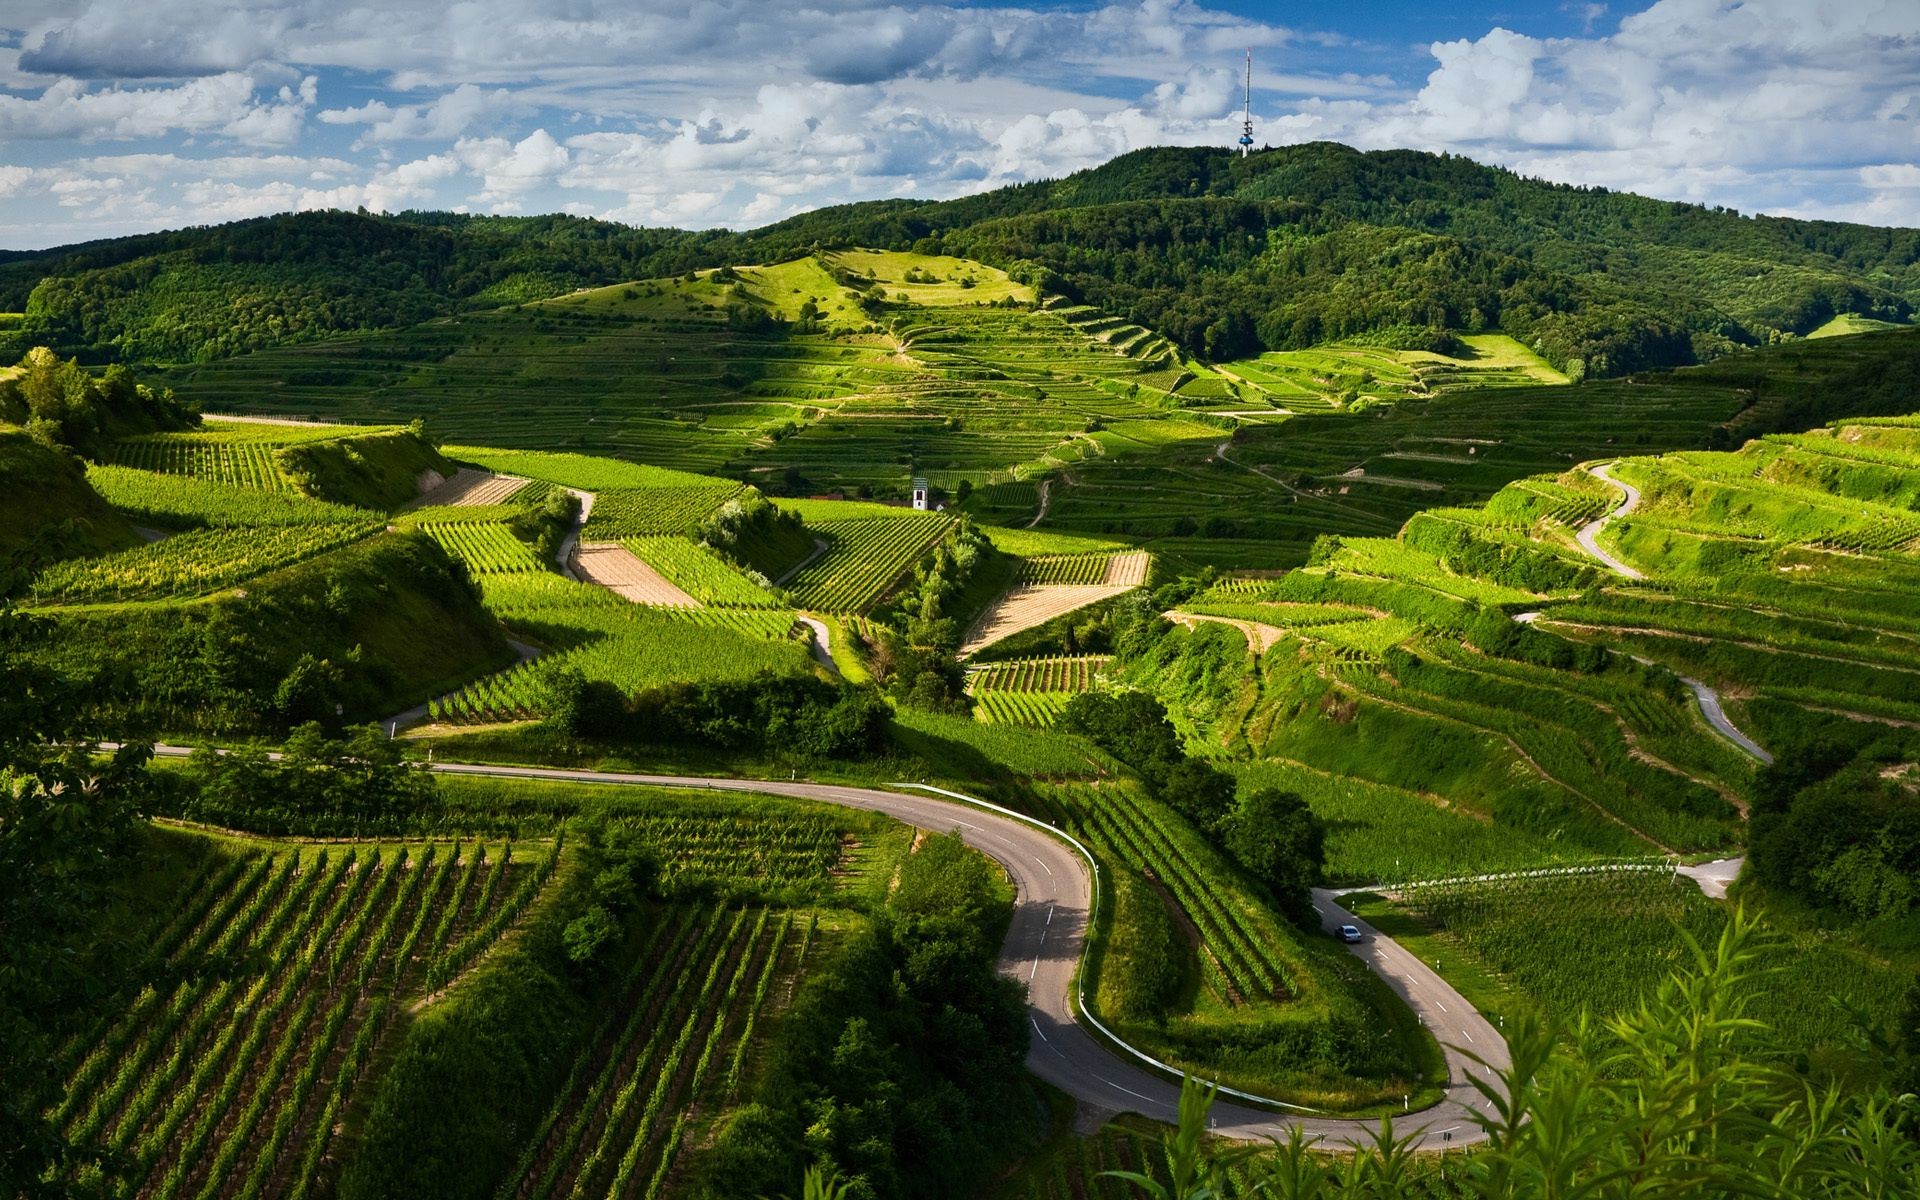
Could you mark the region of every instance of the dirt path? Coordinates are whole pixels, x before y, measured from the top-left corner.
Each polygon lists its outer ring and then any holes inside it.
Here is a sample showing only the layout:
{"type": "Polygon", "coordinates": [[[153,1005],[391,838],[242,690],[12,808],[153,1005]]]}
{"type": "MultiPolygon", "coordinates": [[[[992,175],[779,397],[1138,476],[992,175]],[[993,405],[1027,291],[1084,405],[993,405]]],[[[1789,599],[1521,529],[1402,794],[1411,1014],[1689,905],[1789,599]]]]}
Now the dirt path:
{"type": "Polygon", "coordinates": [[[1039,525],[1049,513],[1052,478],[1048,477],[1042,479],[1038,486],[1039,507],[1034,517],[1029,521],[1025,527],[1030,529],[1039,525]]]}
{"type": "Polygon", "coordinates": [[[1285,631],[1277,627],[1247,620],[1184,612],[1180,610],[1167,610],[1162,616],[1189,629],[1194,629],[1201,623],[1214,623],[1227,625],[1239,629],[1246,637],[1250,647],[1256,655],[1261,655],[1288,635],[1285,631]]]}
{"type": "Polygon", "coordinates": [[[527,485],[528,479],[497,474],[473,468],[460,467],[453,476],[425,492],[408,504],[405,508],[482,506],[502,503],[527,485]]]}
{"type": "Polygon", "coordinates": [[[810,628],[813,634],[811,650],[816,661],[837,678],[841,677],[841,671],[831,654],[831,630],[822,620],[809,614],[801,613],[796,615],[796,620],[810,628]]]}
{"type": "Polygon", "coordinates": [[[571,528],[556,549],[555,558],[563,574],[577,581],[583,578],[575,568],[573,560],[581,539],[584,527],[590,517],[595,501],[595,493],[572,488],[565,489],[579,501],[579,508],[571,528]]]}
{"type": "Polygon", "coordinates": [[[958,657],[965,658],[985,647],[1022,631],[1035,627],[1064,614],[1129,591],[1133,585],[1041,585],[1025,584],[1013,587],[992,602],[980,615],[958,651],[958,657]]]}

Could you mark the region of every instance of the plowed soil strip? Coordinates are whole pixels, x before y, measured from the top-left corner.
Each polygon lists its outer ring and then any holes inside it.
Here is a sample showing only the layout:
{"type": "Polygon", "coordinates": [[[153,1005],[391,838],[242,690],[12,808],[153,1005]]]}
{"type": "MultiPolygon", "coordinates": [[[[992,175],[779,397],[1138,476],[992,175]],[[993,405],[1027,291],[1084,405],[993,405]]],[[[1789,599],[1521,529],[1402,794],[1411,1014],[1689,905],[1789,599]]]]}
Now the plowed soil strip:
{"type": "Polygon", "coordinates": [[[420,496],[410,507],[477,506],[503,503],[528,483],[526,479],[495,474],[481,470],[463,467],[443,483],[420,496]]]}
{"type": "Polygon", "coordinates": [[[1022,585],[1011,589],[996,600],[981,615],[959,651],[963,657],[1023,630],[1040,625],[1060,615],[1128,591],[1131,585],[1096,584],[1092,585],[1022,585]]]}
{"type": "Polygon", "coordinates": [[[700,608],[700,602],[674,585],[624,547],[616,543],[582,543],[574,559],[575,569],[583,580],[604,587],[637,604],[665,607],[700,608]]]}

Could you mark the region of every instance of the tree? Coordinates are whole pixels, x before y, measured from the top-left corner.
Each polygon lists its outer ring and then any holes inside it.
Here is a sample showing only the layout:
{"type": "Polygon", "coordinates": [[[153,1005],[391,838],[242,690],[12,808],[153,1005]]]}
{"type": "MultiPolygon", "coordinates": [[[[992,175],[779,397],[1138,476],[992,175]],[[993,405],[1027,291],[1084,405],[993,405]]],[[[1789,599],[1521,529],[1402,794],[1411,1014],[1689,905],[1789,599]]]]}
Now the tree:
{"type": "Polygon", "coordinates": [[[1242,798],[1225,828],[1224,844],[1245,869],[1269,888],[1282,909],[1296,920],[1306,924],[1313,918],[1310,890],[1322,881],[1325,863],[1325,826],[1298,794],[1270,788],[1255,791],[1242,798]]]}
{"type": "Polygon", "coordinates": [[[16,659],[16,648],[33,637],[35,620],[0,607],[0,722],[0,1080],[0,1195],[49,1199],[76,1193],[65,1180],[74,1170],[103,1164],[103,1148],[74,1144],[48,1115],[65,1088],[55,1051],[62,1037],[73,1032],[64,1022],[85,995],[115,982],[99,974],[117,968],[122,958],[74,952],[105,888],[129,853],[148,794],[147,766],[151,745],[124,745],[103,763],[86,744],[59,745],[73,736],[71,696],[59,682],[16,659]]]}

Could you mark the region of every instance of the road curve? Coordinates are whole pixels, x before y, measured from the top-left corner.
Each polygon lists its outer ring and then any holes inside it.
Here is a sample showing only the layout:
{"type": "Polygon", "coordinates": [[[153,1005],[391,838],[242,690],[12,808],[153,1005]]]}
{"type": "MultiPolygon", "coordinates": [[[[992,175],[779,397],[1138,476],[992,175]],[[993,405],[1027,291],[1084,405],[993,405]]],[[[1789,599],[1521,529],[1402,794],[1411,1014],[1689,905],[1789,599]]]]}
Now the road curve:
{"type": "Polygon", "coordinates": [[[1695,695],[1704,719],[1713,730],[1755,759],[1768,766],[1774,762],[1774,756],[1732,723],[1725,713],[1718,692],[1702,681],[1683,675],[1678,675],[1679,680],[1695,695]]]}
{"type": "MultiPolygon", "coordinates": [[[[1177,1121],[1179,1084],[1164,1068],[1154,1069],[1093,1032],[1076,999],[1076,978],[1095,890],[1091,868],[1064,836],[1029,818],[951,793],[912,795],[897,791],[796,781],[770,781],[439,762],[431,765],[436,773],[777,794],[881,813],[924,829],[953,832],[1003,866],[1016,888],[1015,908],[999,960],[1000,971],[1026,985],[1033,1037],[1026,1064],[1035,1075],[1091,1106],[1110,1111],[1130,1111],[1165,1122],[1177,1121]]],[[[1483,1136],[1471,1116],[1485,1104],[1468,1077],[1493,1078],[1494,1071],[1466,1057],[1474,1053],[1499,1070],[1510,1061],[1500,1034],[1426,963],[1342,907],[1331,893],[1316,890],[1313,898],[1327,928],[1353,923],[1367,933],[1367,940],[1350,948],[1407,1003],[1444,1046],[1450,1082],[1442,1102],[1402,1119],[1402,1129],[1430,1148],[1475,1142],[1483,1136]]],[[[1222,1098],[1213,1108],[1214,1133],[1243,1140],[1286,1137],[1296,1126],[1310,1138],[1338,1146],[1364,1142],[1377,1127],[1377,1119],[1285,1115],[1222,1098]]],[[[182,757],[189,748],[156,745],[156,754],[182,757]]]]}
{"type": "Polygon", "coordinates": [[[1645,579],[1644,573],[1623,562],[1600,547],[1597,542],[1597,535],[1614,520],[1630,513],[1636,508],[1641,498],[1641,492],[1633,486],[1610,476],[1607,471],[1608,464],[1596,464],[1586,468],[1588,473],[1623,492],[1625,497],[1619,505],[1607,513],[1581,527],[1576,534],[1577,540],[1584,550],[1618,574],[1628,579],[1645,579]]]}

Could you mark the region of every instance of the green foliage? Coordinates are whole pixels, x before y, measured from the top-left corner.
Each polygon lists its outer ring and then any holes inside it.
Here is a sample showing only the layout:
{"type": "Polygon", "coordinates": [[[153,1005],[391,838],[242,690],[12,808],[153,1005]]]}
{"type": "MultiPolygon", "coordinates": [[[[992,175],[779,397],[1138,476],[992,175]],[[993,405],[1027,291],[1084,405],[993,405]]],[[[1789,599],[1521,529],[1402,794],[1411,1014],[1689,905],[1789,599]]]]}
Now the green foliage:
{"type": "Polygon", "coordinates": [[[80,464],[67,454],[40,444],[23,431],[0,426],[0,484],[6,488],[7,502],[0,506],[0,597],[19,589],[44,567],[66,559],[120,549],[137,543],[137,536],[120,516],[91,488],[80,464]]]}
{"type": "Polygon", "coordinates": [[[370,836],[432,826],[439,801],[435,784],[423,765],[406,763],[401,746],[373,725],[357,726],[338,739],[329,737],[317,721],[296,727],[285,740],[278,759],[252,746],[224,754],[205,747],[196,750],[188,771],[195,789],[180,814],[195,820],[265,834],[370,836]]]}
{"type": "Polygon", "coordinates": [[[38,442],[97,458],[115,438],[153,430],[185,428],[198,418],[165,390],[156,392],[123,367],[113,367],[99,378],[89,373],[75,360],[64,360],[42,345],[27,352],[13,372],[0,373],[0,421],[23,425],[38,442]]]}
{"type": "Polygon", "coordinates": [[[732,559],[770,579],[781,579],[812,551],[812,542],[799,515],[777,507],[757,492],[749,492],[726,501],[700,524],[697,533],[699,539],[732,559]]]}
{"type": "Polygon", "coordinates": [[[271,733],[311,719],[356,721],[378,719],[499,663],[510,654],[465,577],[428,538],[415,534],[391,534],[372,538],[253,581],[248,586],[187,607],[150,606],[62,611],[23,650],[29,660],[82,688],[90,728],[123,733],[152,729],[271,733]]]}
{"type": "Polygon", "coordinates": [[[1139,771],[1154,793],[1204,830],[1215,830],[1227,819],[1235,797],[1232,777],[1187,754],[1160,701],[1143,691],[1083,692],[1068,702],[1059,719],[1062,728],[1084,735],[1097,746],[1139,771]]]}
{"type": "Polygon", "coordinates": [[[573,1048],[591,1027],[591,984],[568,956],[566,928],[594,905],[593,880],[577,860],[567,864],[547,901],[539,905],[525,928],[441,1001],[413,1018],[372,1099],[354,1150],[341,1172],[337,1193],[346,1200],[371,1200],[432,1194],[451,1198],[488,1196],[512,1164],[521,1137],[539,1118],[546,1099],[560,1083],[573,1048]]]}
{"type": "Polygon", "coordinates": [[[1325,864],[1326,826],[1298,795],[1273,789],[1260,789],[1241,796],[1231,817],[1225,823],[1223,845],[1275,898],[1282,910],[1304,925],[1311,923],[1312,905],[1310,890],[1321,883],[1325,864]]]}
{"type": "Polygon", "coordinates": [[[383,511],[394,509],[420,495],[422,481],[430,471],[444,477],[453,475],[455,469],[417,429],[299,443],[285,448],[276,456],[286,476],[299,490],[324,501],[383,511]]]}
{"type": "Polygon", "coordinates": [[[611,741],[661,745],[701,745],[729,751],[746,751],[783,761],[867,758],[885,747],[888,708],[870,689],[824,681],[812,675],[764,675],[738,682],[707,680],[644,688],[607,712],[609,698],[590,694],[572,702],[572,710],[591,714],[590,735],[611,741]]]}
{"type": "Polygon", "coordinates": [[[1436,1179],[1385,1120],[1378,1135],[1341,1159],[1316,1155],[1299,1134],[1265,1149],[1207,1142],[1209,1096],[1187,1081],[1178,1126],[1162,1134],[1165,1172],[1123,1175],[1143,1196],[1206,1200],[1220,1195],[1229,1172],[1251,1193],[1294,1200],[1381,1200],[1441,1195],[1503,1200],[1552,1195],[1622,1196],[1656,1190],[1745,1195],[1770,1200],[1865,1198],[1905,1194],[1920,1182],[1920,1158],[1904,1103],[1883,1089],[1855,1093],[1821,1090],[1778,1063],[1778,1030],[1750,1016],[1750,1005],[1764,989],[1758,930],[1751,921],[1737,916],[1715,940],[1687,942],[1687,956],[1640,1007],[1608,1021],[1563,1029],[1530,1020],[1509,1031],[1513,1063],[1496,1081],[1472,1080],[1489,1109],[1475,1118],[1488,1140],[1461,1168],[1436,1179]]]}
{"type": "Polygon", "coordinates": [[[901,865],[897,886],[875,928],[854,934],[829,967],[805,980],[766,1055],[766,1076],[752,1104],[723,1125],[693,1194],[712,1197],[774,1194],[787,1188],[809,1162],[840,1172],[861,1196],[974,1196],[1029,1133],[1034,1102],[1022,1069],[1028,1029],[1017,985],[997,973],[993,965],[1004,923],[1007,892],[997,870],[950,835],[934,835],[901,865]]]}
{"type": "Polygon", "coordinates": [[[52,1113],[64,1090],[58,1050],[71,1014],[88,996],[117,982],[113,960],[82,952],[80,943],[114,874],[130,860],[137,813],[145,801],[144,767],[151,748],[128,745],[103,764],[94,761],[84,746],[52,747],[75,732],[58,684],[36,672],[14,654],[32,621],[0,607],[0,672],[10,681],[0,696],[0,1072],[8,1081],[0,1102],[0,1192],[30,1198],[74,1194],[63,1182],[69,1173],[101,1162],[101,1147],[71,1137],[52,1113]]]}
{"type": "Polygon", "coordinates": [[[710,260],[711,235],[635,229],[561,215],[525,218],[473,217],[442,213],[389,216],[317,211],[256,219],[215,227],[102,241],[62,248],[11,261],[0,270],[0,297],[26,315],[16,338],[148,361],[197,361],[347,332],[413,323],[460,310],[541,299],[590,285],[674,272],[710,260]]]}

